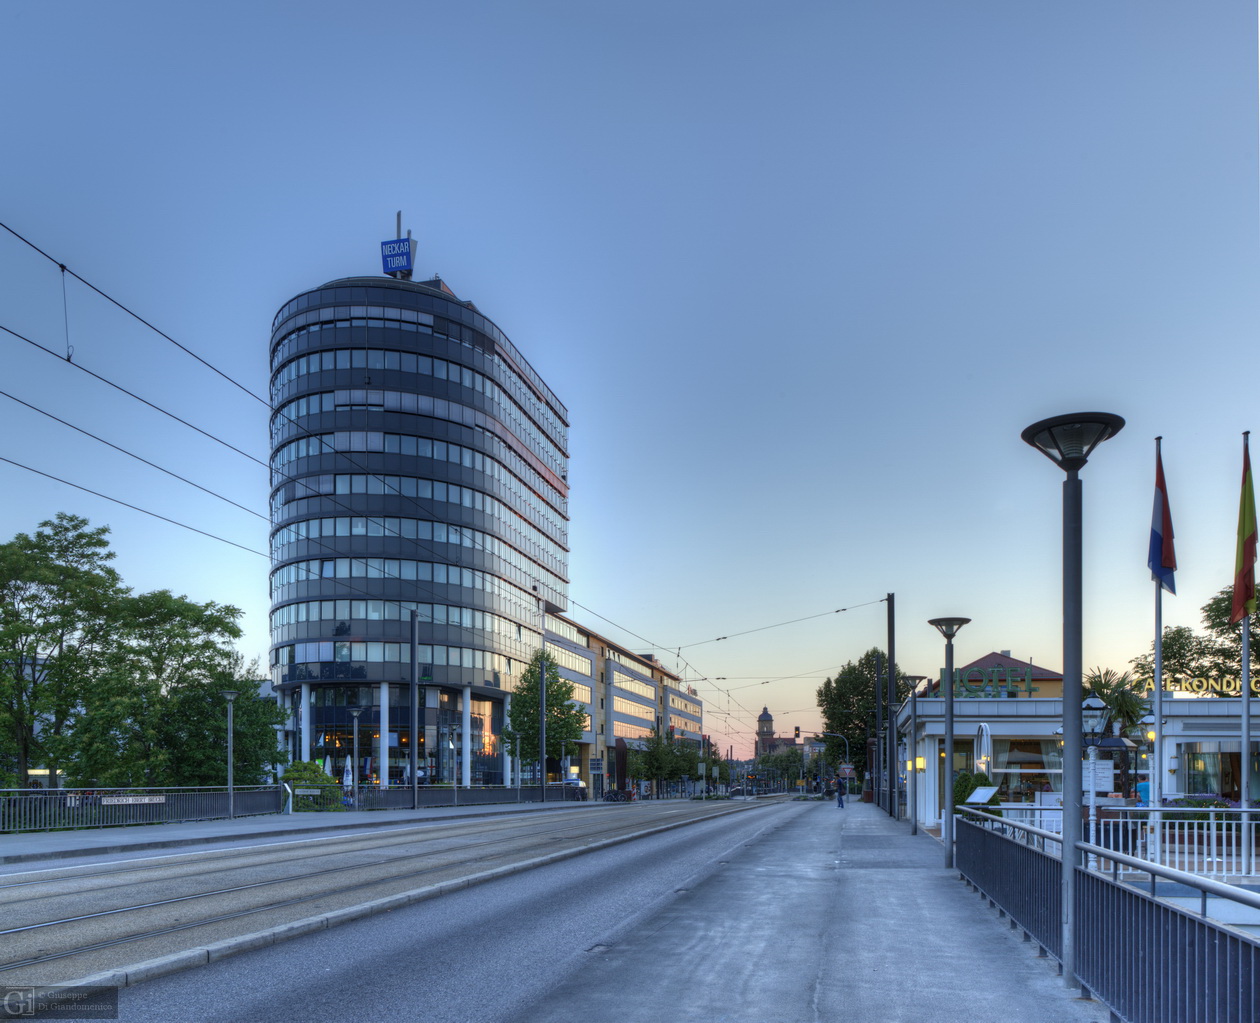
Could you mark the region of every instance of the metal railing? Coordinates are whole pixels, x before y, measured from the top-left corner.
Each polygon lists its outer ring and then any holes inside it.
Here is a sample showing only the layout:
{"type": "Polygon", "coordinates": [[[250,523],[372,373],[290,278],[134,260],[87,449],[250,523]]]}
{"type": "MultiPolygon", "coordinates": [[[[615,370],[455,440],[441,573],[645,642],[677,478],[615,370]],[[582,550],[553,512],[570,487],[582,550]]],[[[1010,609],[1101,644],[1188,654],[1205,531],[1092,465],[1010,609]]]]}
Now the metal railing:
{"type": "MultiPolygon", "coordinates": [[[[1260,923],[1260,894],[1102,846],[1081,842],[1077,847],[1111,872],[1078,867],[1072,934],[1077,978],[1083,987],[1106,1004],[1115,1018],[1129,1023],[1251,1023],[1260,1018],[1260,941],[1242,930],[1213,918],[1253,911],[1260,923]],[[1198,912],[1171,900],[1179,896],[1197,907],[1198,912]],[[1145,875],[1145,884],[1132,881],[1145,875]]],[[[1061,866],[1054,849],[1061,849],[1061,838],[1053,832],[967,810],[957,823],[957,867],[965,879],[1046,951],[1056,956],[1061,866]]]]}
{"type": "MultiPolygon", "coordinates": [[[[1094,827],[1094,844],[1138,857],[1149,862],[1197,874],[1225,878],[1251,878],[1260,872],[1260,858],[1257,854],[1257,839],[1260,835],[1260,811],[1205,807],[1115,807],[1099,806],[1094,827]]],[[[1061,808],[1002,807],[1003,819],[1052,832],[1062,831],[1061,808]]],[[[1083,823],[1083,836],[1088,842],[1090,824],[1087,818],[1083,823]]]]}
{"type": "MultiPolygon", "coordinates": [[[[0,833],[94,828],[278,814],[287,810],[298,812],[400,809],[412,808],[411,787],[362,786],[357,803],[352,792],[339,784],[296,784],[292,785],[234,786],[230,799],[227,787],[82,789],[0,789],[0,833]]],[[[418,791],[420,807],[526,802],[569,802],[584,799],[587,790],[567,785],[511,787],[493,786],[462,788],[447,786],[421,786],[418,791]]]]}
{"type": "Polygon", "coordinates": [[[227,787],[79,789],[0,789],[0,832],[91,828],[274,814],[282,809],[283,794],[280,786],[235,786],[230,801],[227,787]]]}

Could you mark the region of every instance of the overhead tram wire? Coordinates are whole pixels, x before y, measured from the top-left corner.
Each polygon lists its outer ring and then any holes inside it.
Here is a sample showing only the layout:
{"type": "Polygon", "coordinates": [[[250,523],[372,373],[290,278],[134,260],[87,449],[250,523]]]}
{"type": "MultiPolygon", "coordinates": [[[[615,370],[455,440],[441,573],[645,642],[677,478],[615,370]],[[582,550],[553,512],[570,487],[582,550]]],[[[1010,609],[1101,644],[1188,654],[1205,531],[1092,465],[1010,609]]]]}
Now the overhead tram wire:
{"type": "Polygon", "coordinates": [[[6,224],[0,222],[0,227],[59,268],[63,276],[63,293],[64,291],[64,275],[68,273],[85,286],[169,342],[237,388],[265,405],[269,404],[265,399],[177,341],[128,307],[72,270],[6,224]]]}
{"type": "MultiPolygon", "coordinates": [[[[244,385],[185,346],[138,314],[123,303],[114,298],[106,292],[99,288],[83,277],[60,262],[20,234],[4,223],[0,222],[0,227],[2,227],[16,238],[28,246],[33,250],[58,267],[62,274],[63,288],[64,290],[64,275],[68,273],[91,290],[118,308],[134,318],[138,322],[147,327],[204,366],[246,394],[258,401],[269,409],[273,416],[277,415],[277,410],[273,409],[269,400],[257,394],[244,385]]],[[[213,440],[227,447],[231,450],[264,467],[284,481],[289,482],[296,482],[295,478],[285,473],[278,471],[271,466],[270,462],[263,462],[260,460],[225,441],[194,425],[167,411],[105,378],[79,365],[72,362],[70,358],[71,349],[67,346],[67,354],[64,360],[81,369],[89,375],[133,398],[173,419],[181,424],[186,426],[201,434],[209,439],[213,440]]],[[[384,486],[384,481],[379,474],[371,473],[368,469],[349,456],[344,452],[338,452],[322,437],[318,437],[321,446],[346,458],[347,462],[354,467],[362,469],[365,474],[380,479],[384,486]]],[[[66,484],[115,502],[146,514],[154,515],[158,518],[163,518],[165,517],[141,509],[105,495],[96,494],[96,492],[88,490],[75,484],[59,480],[59,482],[65,482],[66,484]]],[[[0,329],[44,351],[48,354],[61,358],[55,353],[34,341],[6,327],[0,325],[0,329]]],[[[301,434],[309,438],[315,438],[318,436],[299,424],[289,416],[285,415],[282,417],[301,434]]],[[[423,551],[426,551],[435,558],[441,557],[436,550],[429,546],[418,541],[413,538],[412,541],[416,547],[423,551]]],[[[437,515],[436,511],[432,508],[426,509],[419,503],[420,499],[416,498],[406,498],[406,495],[397,494],[411,501],[418,511],[426,511],[430,515],[437,515]]],[[[570,602],[588,612],[614,625],[619,629],[623,628],[588,608],[586,608],[570,598],[570,602]]],[[[174,524],[183,526],[191,530],[216,539],[222,539],[189,526],[167,519],[166,520],[174,524]]],[[[479,549],[486,553],[492,553],[474,537],[473,542],[471,546],[475,549],[479,549]]],[[[688,661],[680,656],[680,660],[698,675],[702,675],[697,668],[688,661]]],[[[442,559],[454,564],[458,567],[462,567],[462,558],[457,557],[453,559],[449,558],[442,559]]],[[[19,467],[26,468],[41,475],[49,475],[11,461],[10,464],[19,465],[19,467]]],[[[405,604],[391,600],[386,602],[405,608],[405,604]]],[[[534,560],[526,551],[520,551],[521,554],[534,560]]],[[[328,546],[317,542],[316,545],[331,550],[328,546]]],[[[344,508],[344,503],[334,500],[334,503],[344,508]]],[[[240,547],[231,541],[224,540],[224,542],[240,547]]],[[[67,332],[68,330],[68,309],[66,310],[67,324],[67,332]]],[[[522,484],[529,486],[528,481],[522,480],[522,484]]],[[[270,554],[263,554],[262,556],[270,558],[270,554]]],[[[346,586],[347,589],[355,590],[354,587],[346,586]]],[[[720,687],[711,687],[721,692],[720,687]]],[[[646,642],[651,642],[641,637],[635,637],[642,639],[646,642]]],[[[400,534],[398,534],[401,539],[407,539],[400,534]]],[[[636,634],[623,629],[631,635],[636,634]]],[[[262,552],[251,551],[251,553],[257,553],[261,554],[262,552]]],[[[733,699],[728,692],[728,699],[733,699]]],[[[460,631],[470,631],[463,628],[460,631]]],[[[53,479],[57,479],[56,477],[48,476],[53,479]]],[[[346,508],[347,512],[353,509],[346,508]]],[[[746,713],[752,714],[751,710],[746,713]]],[[[199,486],[196,484],[190,484],[194,486],[199,486]]],[[[265,516],[258,516],[264,518],[268,518],[265,516]]],[[[156,469],[161,467],[154,466],[156,469]]],[[[336,496],[334,495],[324,495],[327,496],[336,496]]],[[[679,650],[682,648],[674,648],[679,650]]]]}
{"type": "Polygon", "coordinates": [[[137,454],[111,442],[47,411],[31,404],[0,389],[0,395],[28,408],[138,461],[239,509],[264,521],[269,521],[268,517],[217,492],[184,477],[137,454]]]}
{"type": "MultiPolygon", "coordinates": [[[[367,467],[361,464],[344,452],[338,452],[324,437],[316,435],[306,428],[302,426],[290,417],[273,409],[269,400],[259,395],[185,346],[144,318],[124,304],[74,271],[68,269],[66,265],[57,260],[49,254],[6,224],[0,223],[1,226],[13,236],[59,268],[63,284],[63,299],[64,297],[64,276],[68,272],[87,287],[118,308],[134,318],[138,322],[147,327],[204,366],[265,406],[272,414],[272,419],[279,413],[300,435],[319,441],[321,447],[334,454],[339,454],[351,465],[362,470],[364,474],[378,480],[384,485],[384,480],[381,474],[371,472],[367,467]]],[[[286,482],[296,482],[295,478],[274,469],[269,462],[264,463],[229,444],[226,446],[265,467],[275,476],[286,482]]],[[[453,564],[460,568],[464,567],[462,555],[443,558],[438,552],[412,538],[412,542],[422,550],[427,550],[433,557],[453,564]]],[[[483,552],[494,555],[493,553],[473,537],[473,542],[470,546],[483,552]]],[[[422,509],[418,498],[410,498],[394,490],[395,495],[411,501],[418,510],[422,509]]],[[[175,416],[165,413],[184,425],[187,425],[208,437],[212,436],[194,427],[175,416]]],[[[521,555],[535,561],[528,551],[516,548],[521,555]]],[[[51,354],[56,354],[28,339],[22,338],[51,354]]],[[[527,480],[521,479],[521,484],[534,491],[534,489],[527,480]]],[[[73,350],[68,348],[67,352],[66,361],[70,362],[70,352],[73,350]]],[[[430,515],[437,515],[436,511],[431,508],[427,510],[430,515]]],[[[346,507],[340,502],[333,502],[342,507],[346,507]]],[[[409,539],[399,534],[398,539],[409,539]]],[[[146,401],[137,396],[131,395],[141,401],[146,401]]],[[[68,331],[68,308],[67,310],[67,333],[68,331]]],[[[539,528],[532,523],[531,528],[539,528]]],[[[9,331],[19,337],[15,332],[9,331]]],[[[151,403],[145,402],[155,408],[151,403]]],[[[347,512],[353,510],[346,508],[347,512]]],[[[126,393],[131,393],[121,388],[126,393]]],[[[220,440],[219,443],[227,443],[220,440]]],[[[461,626],[461,632],[465,630],[461,626]]]]}
{"type": "Polygon", "coordinates": [[[243,545],[151,511],[110,496],[4,457],[0,455],[0,461],[14,466],[112,502],[218,541],[225,543],[244,551],[264,557],[268,557],[267,553],[248,548],[243,545]]]}
{"type": "MultiPolygon", "coordinates": [[[[347,452],[339,452],[323,437],[313,433],[290,417],[272,408],[271,403],[164,332],[124,304],[73,271],[7,225],[0,223],[5,230],[59,268],[61,272],[64,291],[64,276],[68,272],[87,287],[175,346],[189,356],[268,408],[273,418],[278,414],[292,426],[297,433],[308,438],[318,440],[322,448],[332,453],[341,455],[351,466],[361,469],[366,475],[384,482],[381,474],[371,472],[368,468],[349,456],[347,452]]],[[[91,375],[105,382],[181,423],[224,445],[267,469],[285,482],[296,482],[295,478],[272,468],[269,462],[265,463],[228,443],[189,423],[96,374],[86,371],[91,375]]],[[[52,355],[57,353],[7,328],[0,326],[4,330],[52,355]]],[[[413,542],[436,558],[440,557],[436,551],[421,544],[413,538],[413,542]]],[[[445,559],[459,567],[464,567],[462,556],[445,559]]],[[[418,498],[410,498],[394,490],[395,495],[411,501],[419,510],[418,498]]],[[[487,553],[493,553],[474,540],[473,547],[487,553]]],[[[521,554],[531,560],[536,560],[527,552],[518,548],[521,554]]],[[[533,490],[528,481],[522,479],[521,483],[533,490]]],[[[75,365],[69,358],[69,348],[65,360],[75,365]]],[[[433,509],[429,509],[429,514],[436,514],[433,509]]],[[[334,502],[343,507],[342,502],[334,502]]],[[[398,538],[407,539],[399,534],[398,538]]]]}
{"type": "MultiPolygon", "coordinates": [[[[280,470],[274,469],[269,462],[263,461],[208,432],[184,420],[158,405],[132,392],[126,388],[114,382],[103,376],[88,369],[81,364],[70,362],[70,365],[97,380],[140,402],[150,408],[185,426],[187,426],[208,439],[218,443],[263,468],[267,469],[274,478],[284,482],[297,482],[298,478],[289,475],[280,470]]],[[[81,490],[91,493],[124,506],[158,518],[165,518],[162,516],[130,505],[123,501],[100,494],[78,485],[58,478],[15,462],[10,463],[45,476],[81,490]]],[[[448,558],[444,557],[432,547],[416,538],[411,538],[411,542],[419,551],[427,553],[436,560],[441,562],[454,564],[457,567],[463,568],[463,557],[448,558]]],[[[36,341],[21,334],[1,324],[0,325],[0,330],[5,332],[31,345],[37,349],[55,358],[60,362],[67,362],[55,352],[36,341]]],[[[431,508],[426,508],[420,504],[420,499],[400,494],[397,490],[393,490],[394,493],[408,501],[413,505],[416,511],[424,513],[430,516],[436,516],[437,512],[431,508]]],[[[338,495],[322,495],[328,498],[333,505],[345,511],[353,517],[360,517],[352,514],[354,510],[338,499],[338,495]]],[[[351,467],[362,469],[366,475],[373,476],[381,481],[384,487],[384,481],[379,474],[373,474],[367,468],[348,455],[345,456],[351,467]]],[[[337,549],[313,539],[307,538],[307,542],[312,543],[316,546],[332,552],[341,553],[337,549]]],[[[119,448],[115,448],[132,457],[161,470],[161,467],[154,465],[132,452],[119,448]]],[[[216,539],[221,539],[190,526],[170,520],[167,520],[191,530],[216,539]]],[[[354,587],[347,585],[345,588],[364,595],[373,599],[383,599],[354,587]]],[[[479,549],[485,553],[494,553],[475,540],[472,545],[474,549],[479,549]]],[[[387,600],[386,602],[400,607],[406,610],[410,610],[405,603],[393,600],[387,600]]],[[[459,631],[471,634],[472,630],[468,627],[461,625],[458,627],[459,631]]],[[[264,516],[255,512],[249,512],[267,521],[270,521],[268,516],[264,516]]],[[[347,560],[363,563],[363,558],[351,558],[347,560]]],[[[294,424],[299,430],[303,430],[309,436],[314,436],[303,428],[294,424]]],[[[391,535],[396,536],[401,539],[407,539],[397,532],[391,535]]],[[[333,450],[329,444],[321,439],[322,443],[331,450],[333,450]]],[[[188,482],[192,485],[204,490],[204,488],[185,480],[184,482],[188,482]]],[[[177,475],[167,470],[163,469],[161,471],[166,472],[171,475],[177,475]]],[[[66,425],[78,430],[79,428],[66,423],[66,425]]],[[[270,558],[270,554],[263,554],[264,557],[270,558]]],[[[523,555],[528,556],[525,551],[520,551],[523,555]]],[[[26,406],[26,402],[20,402],[26,406]]],[[[35,411],[42,411],[36,408],[35,411]]],[[[110,447],[117,447],[111,444],[110,447]]],[[[441,603],[435,600],[434,603],[441,603]]],[[[252,553],[262,553],[252,551],[252,553]]],[[[224,542],[233,543],[225,540],[224,542]]],[[[85,433],[86,431],[79,430],[85,433]]],[[[13,399],[20,401],[20,399],[13,399]]]]}
{"type": "Polygon", "coordinates": [[[700,641],[675,648],[679,650],[709,643],[718,642],[743,636],[832,615],[883,602],[887,599],[880,598],[868,602],[783,622],[756,628],[708,640],[700,641]]]}
{"type": "MultiPolygon", "coordinates": [[[[138,322],[147,327],[201,364],[240,390],[261,403],[271,411],[273,416],[277,414],[277,410],[273,409],[269,400],[257,394],[208,361],[177,341],[173,338],[142,317],[127,306],[90,282],[73,270],[69,270],[67,266],[50,255],[3,222],[0,222],[1,227],[33,250],[58,267],[62,274],[69,273],[91,290],[132,317],[138,322]]],[[[264,462],[221,439],[214,436],[206,431],[183,420],[173,414],[134,394],[126,389],[91,371],[84,369],[89,375],[119,390],[123,393],[164,414],[210,439],[222,444],[230,449],[254,462],[267,468],[269,472],[274,473],[283,480],[289,482],[296,482],[295,478],[274,469],[269,462],[264,462]]],[[[347,462],[353,466],[362,469],[366,475],[381,479],[380,474],[372,473],[364,466],[359,463],[344,452],[337,452],[323,437],[318,437],[321,445],[330,451],[341,455],[346,458],[347,462]]],[[[56,353],[32,340],[0,324],[0,330],[3,330],[51,355],[56,356],[56,353]]],[[[309,438],[315,438],[318,436],[299,424],[291,418],[286,415],[282,417],[287,421],[299,432],[309,438]]],[[[418,541],[413,538],[412,542],[421,550],[426,551],[436,558],[440,557],[437,551],[425,544],[418,541]]],[[[620,629],[622,627],[614,623],[588,608],[586,608],[570,598],[570,602],[586,611],[599,617],[620,629]]],[[[419,503],[420,499],[416,498],[406,498],[406,495],[397,494],[413,502],[417,510],[426,510],[419,503]]],[[[493,553],[488,550],[474,538],[474,541],[472,545],[474,549],[479,549],[486,553],[493,553]]],[[[695,671],[697,675],[702,675],[697,668],[684,658],[680,658],[691,670],[695,671]]],[[[454,558],[453,563],[459,567],[462,567],[462,561],[454,558]]],[[[437,513],[431,508],[427,510],[430,515],[434,515],[437,513]]],[[[646,642],[652,642],[640,636],[636,636],[636,638],[642,639],[646,642]]],[[[117,501],[127,507],[132,507],[125,502],[117,501]]],[[[341,502],[334,501],[335,504],[345,507],[341,502]]],[[[528,552],[521,551],[522,554],[529,558],[528,552]]],[[[83,367],[71,362],[77,368],[83,369],[83,367]]],[[[520,481],[528,487],[528,482],[524,480],[520,481]]],[[[622,630],[627,632],[631,635],[637,635],[627,630],[622,630]]],[[[719,691],[722,691],[720,687],[712,686],[719,691]]],[[[327,547],[327,545],[319,544],[317,546],[327,547]]],[[[399,602],[393,601],[388,602],[396,604],[399,602]]],[[[407,539],[400,534],[399,534],[400,538],[407,539]]],[[[64,361],[70,361],[67,357],[64,361]]],[[[74,484],[67,484],[73,486],[78,486],[74,484]]],[[[346,511],[352,511],[348,507],[346,511]]],[[[111,498],[105,498],[111,500],[116,500],[111,498]]],[[[40,473],[42,476],[47,474],[40,473]]],[[[384,483],[383,478],[380,482],[384,483]]],[[[326,496],[335,496],[333,495],[323,495],[326,496]]],[[[192,529],[194,527],[185,527],[192,529]]],[[[531,561],[535,559],[530,557],[531,561]]],[[[461,631],[467,631],[462,628],[461,631]]],[[[193,529],[197,532],[201,531],[193,529]]],[[[230,543],[232,541],[224,541],[230,543]]],[[[674,648],[679,650],[682,648],[674,648]]]]}

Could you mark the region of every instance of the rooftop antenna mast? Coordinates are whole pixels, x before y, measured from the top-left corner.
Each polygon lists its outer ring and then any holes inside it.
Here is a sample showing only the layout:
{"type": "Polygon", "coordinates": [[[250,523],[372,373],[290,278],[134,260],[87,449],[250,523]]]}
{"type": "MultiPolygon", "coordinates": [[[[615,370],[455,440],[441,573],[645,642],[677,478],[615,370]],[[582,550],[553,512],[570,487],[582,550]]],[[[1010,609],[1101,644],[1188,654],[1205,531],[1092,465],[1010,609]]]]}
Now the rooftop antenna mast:
{"type": "MultiPolygon", "coordinates": [[[[411,231],[409,228],[405,236],[410,254],[406,262],[407,268],[389,273],[388,275],[401,280],[412,280],[412,272],[410,268],[413,263],[414,249],[411,237],[411,231]]],[[[396,212],[396,224],[395,239],[402,240],[402,228],[401,224],[402,214],[401,210],[396,212]]]]}

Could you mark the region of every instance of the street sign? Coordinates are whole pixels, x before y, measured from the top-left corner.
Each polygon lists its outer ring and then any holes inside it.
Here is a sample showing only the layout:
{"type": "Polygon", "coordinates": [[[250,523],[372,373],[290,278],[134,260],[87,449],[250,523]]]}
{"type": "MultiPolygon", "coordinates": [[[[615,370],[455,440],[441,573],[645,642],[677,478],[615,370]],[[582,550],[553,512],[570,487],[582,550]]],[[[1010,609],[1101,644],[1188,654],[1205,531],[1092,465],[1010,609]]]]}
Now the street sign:
{"type": "Polygon", "coordinates": [[[852,778],[856,777],[856,772],[852,764],[841,764],[839,768],[839,777],[846,778],[852,778]]]}

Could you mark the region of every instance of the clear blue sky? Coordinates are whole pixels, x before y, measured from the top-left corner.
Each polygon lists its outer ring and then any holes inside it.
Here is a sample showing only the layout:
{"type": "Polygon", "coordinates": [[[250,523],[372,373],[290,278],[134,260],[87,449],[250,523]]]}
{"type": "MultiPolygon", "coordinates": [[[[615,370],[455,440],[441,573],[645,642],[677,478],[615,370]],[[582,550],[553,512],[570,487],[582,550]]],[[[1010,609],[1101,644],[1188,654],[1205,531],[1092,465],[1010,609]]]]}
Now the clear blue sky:
{"type": "MultiPolygon", "coordinates": [[[[997,649],[1060,667],[1060,472],[1018,438],[1034,419],[1088,408],[1123,414],[1129,426],[1086,467],[1086,664],[1122,668],[1151,644],[1153,591],[1145,565],[1156,435],[1162,435],[1182,572],[1164,620],[1197,626],[1200,606],[1231,579],[1243,429],[1260,429],[1254,378],[1258,274],[1256,4],[1239,1],[756,3],[168,4],[123,2],[0,6],[0,220],[260,395],[265,395],[269,322],[290,295],[342,275],[375,273],[398,208],[417,238],[419,273],[436,272],[504,329],[572,411],[572,615],[695,679],[716,741],[745,753],[763,704],[781,729],[818,727],[813,692],[822,678],[886,637],[883,595],[897,593],[899,664],[914,675],[939,671],[943,644],[926,619],[955,613],[974,619],[957,641],[961,661],[997,649]],[[740,633],[845,607],[855,610],[737,637],[740,633]]],[[[65,315],[58,269],[7,235],[0,237],[0,324],[63,351],[67,321],[75,360],[266,461],[266,409],[71,281],[65,315]]],[[[266,657],[267,561],[0,463],[0,536],[7,538],[64,509],[112,526],[118,569],[136,590],[163,588],[245,609],[245,655],[266,657]]],[[[266,470],[90,380],[71,365],[2,336],[3,389],[266,514],[266,470]]],[[[267,525],[0,397],[0,454],[265,552],[267,525]]]]}

